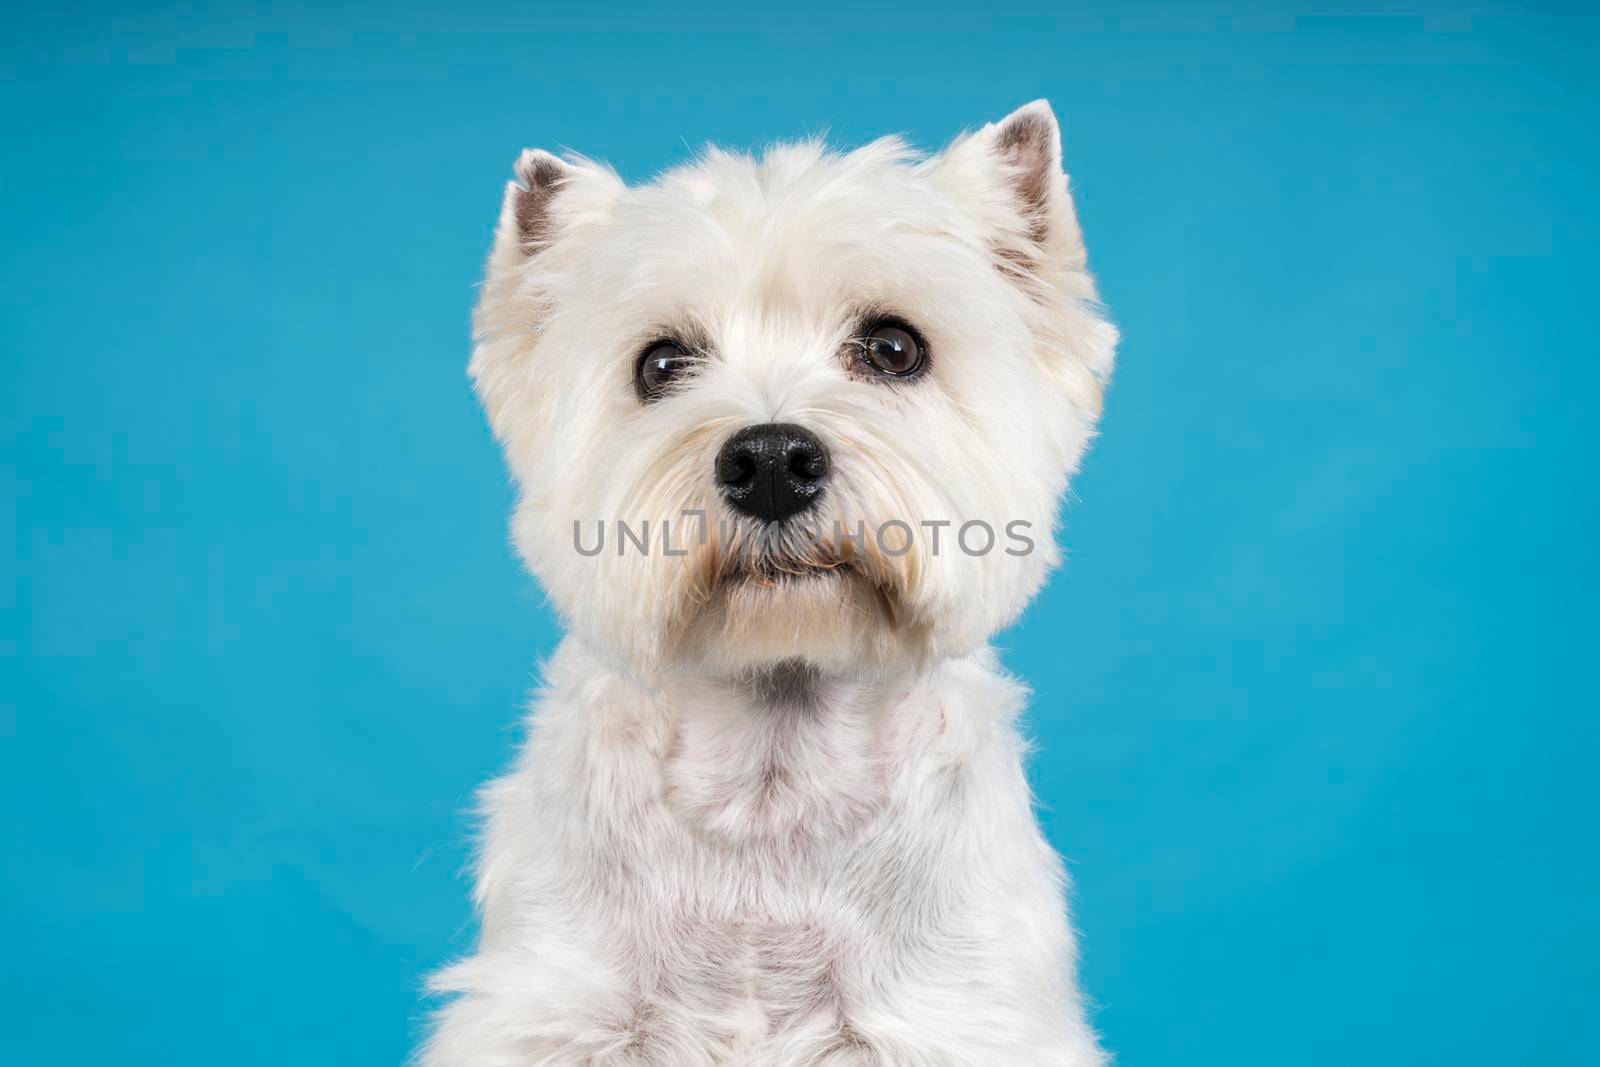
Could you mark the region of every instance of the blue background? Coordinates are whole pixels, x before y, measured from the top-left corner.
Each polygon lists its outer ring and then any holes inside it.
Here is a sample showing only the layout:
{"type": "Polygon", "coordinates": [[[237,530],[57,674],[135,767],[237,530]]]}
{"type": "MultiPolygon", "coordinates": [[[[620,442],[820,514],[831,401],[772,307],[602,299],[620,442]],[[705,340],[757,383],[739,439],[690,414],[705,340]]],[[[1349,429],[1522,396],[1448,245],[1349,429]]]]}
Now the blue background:
{"type": "Polygon", "coordinates": [[[1070,13],[798,7],[789,14],[457,3],[399,8],[222,4],[11,12],[0,59],[3,98],[4,554],[0,648],[0,1060],[10,1064],[398,1064],[420,1031],[420,977],[472,943],[466,881],[471,791],[509,758],[521,701],[557,631],[505,544],[510,491],[464,376],[470,304],[510,160],[524,144],[577,147],[639,180],[710,140],[741,146],[825,129],[846,145],[901,130],[926,147],[1041,95],[1054,102],[1102,290],[1126,337],[1104,427],[1068,510],[1069,564],[1003,643],[1009,665],[1035,685],[1036,780],[1050,837],[1070,859],[1095,1019],[1124,1064],[1591,1064],[1595,983],[1595,450],[1588,422],[1596,391],[1596,18],[1516,3],[1420,5],[1402,17],[1360,17],[1333,5],[1078,7],[1070,13]]]}

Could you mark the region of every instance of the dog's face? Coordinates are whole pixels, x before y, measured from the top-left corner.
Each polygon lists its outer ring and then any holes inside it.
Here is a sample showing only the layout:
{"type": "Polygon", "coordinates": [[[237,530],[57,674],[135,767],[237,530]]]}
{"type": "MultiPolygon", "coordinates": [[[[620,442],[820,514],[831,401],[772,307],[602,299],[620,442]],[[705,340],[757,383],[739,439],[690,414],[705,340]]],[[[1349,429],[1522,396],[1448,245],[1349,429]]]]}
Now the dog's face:
{"type": "Polygon", "coordinates": [[[715,152],[633,189],[604,167],[526,151],[506,196],[477,316],[472,374],[520,489],[513,539],[571,628],[644,672],[677,665],[733,673],[796,659],[827,669],[860,669],[968,650],[1018,614],[1058,556],[1052,541],[1059,499],[1092,431],[1116,336],[1099,315],[1061,165],[1056,120],[1042,101],[922,159],[892,138],[840,155],[810,143],[771,149],[758,159],[715,152]]]}

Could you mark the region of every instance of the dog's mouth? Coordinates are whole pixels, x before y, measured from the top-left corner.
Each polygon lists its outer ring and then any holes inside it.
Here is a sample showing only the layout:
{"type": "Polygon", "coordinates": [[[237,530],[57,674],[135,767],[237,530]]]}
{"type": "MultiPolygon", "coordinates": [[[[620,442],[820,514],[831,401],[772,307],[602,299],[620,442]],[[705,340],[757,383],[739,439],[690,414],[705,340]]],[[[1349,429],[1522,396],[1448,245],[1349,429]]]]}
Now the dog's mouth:
{"type": "Polygon", "coordinates": [[[849,539],[802,536],[782,527],[734,527],[730,533],[706,546],[689,560],[692,580],[688,607],[691,617],[703,611],[737,617],[752,625],[757,618],[774,626],[795,625],[795,620],[827,617],[861,619],[874,617],[890,631],[898,630],[909,618],[902,590],[903,574],[859,542],[849,539]]]}
{"type": "Polygon", "coordinates": [[[814,590],[821,595],[832,597],[831,585],[841,600],[849,599],[851,588],[858,589],[868,602],[875,605],[891,628],[899,625],[904,614],[898,592],[892,585],[869,572],[859,561],[831,560],[794,560],[764,557],[752,560],[741,560],[723,575],[720,584],[729,591],[739,591],[746,595],[767,593],[780,598],[788,591],[814,590]]]}
{"type": "Polygon", "coordinates": [[[853,565],[844,561],[808,560],[801,561],[765,557],[757,559],[737,561],[721,580],[728,584],[747,583],[776,586],[792,582],[831,579],[846,579],[859,573],[853,565]]]}
{"type": "Polygon", "coordinates": [[[692,562],[698,586],[704,596],[733,587],[779,587],[833,580],[837,581],[863,575],[862,562],[846,545],[842,552],[831,543],[814,539],[792,538],[781,528],[752,529],[736,527],[732,533],[706,546],[692,562]]]}
{"type": "Polygon", "coordinates": [[[923,647],[927,636],[902,588],[903,574],[847,544],[728,540],[690,559],[691,582],[678,635],[679,648],[718,664],[760,664],[792,659],[832,665],[886,661],[923,647]]]}

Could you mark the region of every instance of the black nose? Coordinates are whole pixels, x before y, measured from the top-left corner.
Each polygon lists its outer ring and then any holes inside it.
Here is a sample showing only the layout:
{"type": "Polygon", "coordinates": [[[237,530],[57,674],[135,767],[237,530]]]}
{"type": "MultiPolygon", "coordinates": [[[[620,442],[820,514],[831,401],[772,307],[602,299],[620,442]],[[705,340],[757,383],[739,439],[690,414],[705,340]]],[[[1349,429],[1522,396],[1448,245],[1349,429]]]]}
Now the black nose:
{"type": "Polygon", "coordinates": [[[806,509],[821,496],[830,467],[827,450],[814,434],[799,425],[774,423],[746,427],[731,437],[720,450],[716,462],[716,476],[725,499],[738,511],[767,522],[780,522],[806,509]]]}

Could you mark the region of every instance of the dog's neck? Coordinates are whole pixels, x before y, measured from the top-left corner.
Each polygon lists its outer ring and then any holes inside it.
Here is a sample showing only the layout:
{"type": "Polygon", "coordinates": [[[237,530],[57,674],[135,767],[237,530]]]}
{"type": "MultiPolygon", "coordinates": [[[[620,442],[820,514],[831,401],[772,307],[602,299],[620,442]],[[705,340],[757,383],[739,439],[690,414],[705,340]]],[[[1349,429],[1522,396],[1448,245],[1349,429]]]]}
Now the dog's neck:
{"type": "MultiPolygon", "coordinates": [[[[881,811],[896,783],[923,780],[913,765],[964,759],[960,751],[988,732],[969,729],[963,706],[942,707],[940,678],[955,666],[948,661],[837,673],[796,660],[726,675],[684,668],[660,672],[647,682],[593,656],[578,640],[570,639],[552,666],[554,691],[570,688],[583,694],[568,714],[555,713],[559,727],[580,731],[584,739],[571,747],[598,761],[583,777],[611,789],[619,782],[640,782],[639,805],[663,804],[673,824],[718,845],[758,848],[773,856],[814,857],[823,842],[847,842],[881,811]]],[[[970,711],[987,716],[990,703],[982,701],[970,711]]]]}
{"type": "Polygon", "coordinates": [[[652,690],[660,704],[679,713],[692,713],[696,707],[736,708],[753,716],[817,716],[843,704],[859,708],[883,705],[894,693],[905,691],[917,677],[930,669],[929,665],[891,669],[878,668],[849,671],[825,669],[799,658],[786,660],[732,674],[722,674],[693,671],[672,672],[659,679],[652,690]]]}
{"type": "Polygon", "coordinates": [[[727,673],[689,665],[668,665],[645,671],[579,635],[568,634],[563,646],[586,663],[583,673],[590,674],[597,669],[647,695],[652,704],[675,709],[710,703],[722,706],[737,705],[754,712],[797,711],[815,710],[839,699],[860,700],[909,688],[918,678],[936,674],[948,658],[930,658],[894,665],[864,664],[858,669],[823,668],[799,656],[727,673]]]}
{"type": "Polygon", "coordinates": [[[862,829],[885,802],[888,758],[884,745],[905,691],[904,681],[836,675],[799,661],[787,661],[731,678],[698,676],[676,679],[659,689],[655,707],[671,738],[658,757],[666,804],[679,824],[726,846],[775,850],[792,861],[811,855],[824,840],[843,841],[862,829]]]}
{"type": "Polygon", "coordinates": [[[816,707],[823,694],[824,678],[816,667],[802,660],[795,659],[781,662],[751,672],[747,681],[753,705],[774,710],[810,710],[816,707]]]}

